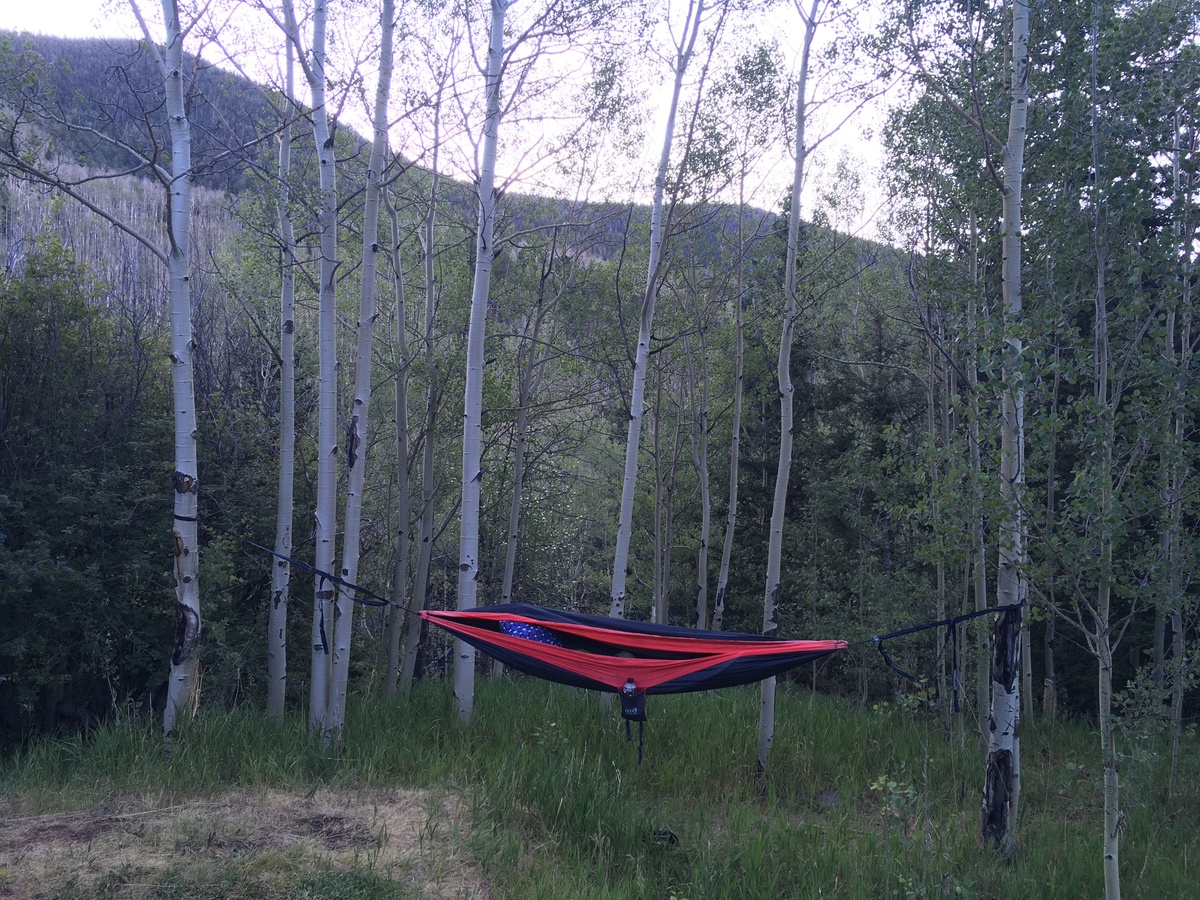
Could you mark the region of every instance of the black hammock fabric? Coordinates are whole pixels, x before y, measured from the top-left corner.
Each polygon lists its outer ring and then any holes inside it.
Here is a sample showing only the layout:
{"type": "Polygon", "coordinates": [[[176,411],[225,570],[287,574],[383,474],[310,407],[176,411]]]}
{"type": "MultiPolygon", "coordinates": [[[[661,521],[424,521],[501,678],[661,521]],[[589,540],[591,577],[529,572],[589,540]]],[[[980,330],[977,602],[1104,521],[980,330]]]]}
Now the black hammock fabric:
{"type": "Polygon", "coordinates": [[[699,630],[547,609],[527,604],[515,603],[476,608],[468,611],[422,611],[419,615],[516,670],[561,684],[607,692],[621,692],[632,681],[640,691],[655,695],[714,689],[756,682],[796,666],[847,648],[845,640],[776,640],[759,635],[699,630]]]}

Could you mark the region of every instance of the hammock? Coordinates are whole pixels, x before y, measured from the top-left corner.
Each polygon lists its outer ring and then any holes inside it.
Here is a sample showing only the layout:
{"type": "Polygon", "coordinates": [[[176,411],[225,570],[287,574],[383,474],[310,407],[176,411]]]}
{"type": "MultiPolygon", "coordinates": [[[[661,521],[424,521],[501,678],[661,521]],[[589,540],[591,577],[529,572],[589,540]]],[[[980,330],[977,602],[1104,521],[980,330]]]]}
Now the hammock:
{"type": "Polygon", "coordinates": [[[757,682],[791,668],[847,648],[846,640],[775,640],[758,635],[709,631],[546,609],[528,604],[514,603],[475,608],[468,611],[422,611],[419,615],[514,669],[539,678],[586,689],[644,695],[699,691],[757,682]]]}

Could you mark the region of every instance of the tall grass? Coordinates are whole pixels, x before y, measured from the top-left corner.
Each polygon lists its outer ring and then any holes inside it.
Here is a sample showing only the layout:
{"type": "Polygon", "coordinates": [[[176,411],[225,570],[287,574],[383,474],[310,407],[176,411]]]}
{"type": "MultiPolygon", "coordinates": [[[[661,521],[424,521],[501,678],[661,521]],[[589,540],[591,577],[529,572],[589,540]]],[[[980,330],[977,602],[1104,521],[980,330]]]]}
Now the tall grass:
{"type": "MultiPolygon", "coordinates": [[[[258,786],[307,791],[320,787],[441,786],[457,792],[469,802],[475,824],[467,840],[501,896],[520,898],[925,897],[1094,897],[1102,895],[1098,740],[1086,723],[1035,721],[1025,726],[1019,844],[1011,861],[979,848],[976,833],[983,764],[973,752],[962,753],[929,713],[886,707],[861,709],[844,701],[781,689],[770,771],[764,779],[754,775],[758,692],[752,688],[651,699],[644,762],[638,767],[636,743],[627,743],[617,707],[600,705],[597,695],[531,680],[509,678],[479,685],[473,722],[461,727],[442,685],[423,686],[406,699],[365,701],[351,708],[343,745],[330,749],[308,738],[298,717],[282,727],[249,710],[205,713],[182,729],[168,761],[152,726],[130,718],[83,740],[43,741],[0,768],[0,791],[27,812],[83,807],[119,794],[160,794],[166,799],[258,786]]],[[[1123,795],[1122,876],[1131,897],[1197,897],[1200,880],[1200,753],[1190,736],[1180,797],[1165,802],[1165,744],[1137,741],[1123,795]]]]}

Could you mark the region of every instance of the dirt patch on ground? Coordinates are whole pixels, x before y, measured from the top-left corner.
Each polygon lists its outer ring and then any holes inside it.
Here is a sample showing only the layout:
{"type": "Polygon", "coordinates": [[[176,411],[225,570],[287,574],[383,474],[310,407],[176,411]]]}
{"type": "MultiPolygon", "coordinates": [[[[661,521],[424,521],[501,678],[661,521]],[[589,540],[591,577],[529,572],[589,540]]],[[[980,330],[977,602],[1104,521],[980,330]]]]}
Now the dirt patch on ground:
{"type": "Polygon", "coordinates": [[[89,811],[37,816],[9,816],[0,799],[0,898],[76,896],[160,897],[159,887],[167,875],[201,884],[233,880],[228,893],[208,891],[207,896],[289,896],[295,884],[309,873],[358,873],[363,877],[396,885],[397,896],[440,898],[491,898],[491,890],[477,862],[463,849],[470,822],[456,797],[434,791],[387,789],[346,792],[318,791],[310,795],[274,791],[235,794],[168,805],[130,798],[89,811]]]}

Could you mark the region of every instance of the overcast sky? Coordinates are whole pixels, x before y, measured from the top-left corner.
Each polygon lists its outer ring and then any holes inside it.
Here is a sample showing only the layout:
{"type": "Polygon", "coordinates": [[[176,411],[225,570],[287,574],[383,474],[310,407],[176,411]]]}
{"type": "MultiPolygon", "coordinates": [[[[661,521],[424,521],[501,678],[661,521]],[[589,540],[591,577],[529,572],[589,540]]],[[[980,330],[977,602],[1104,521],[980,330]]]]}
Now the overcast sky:
{"type": "Polygon", "coordinates": [[[117,9],[99,0],[6,0],[0,7],[0,29],[24,31],[71,37],[110,37],[133,36],[126,7],[122,5],[117,9]]]}

